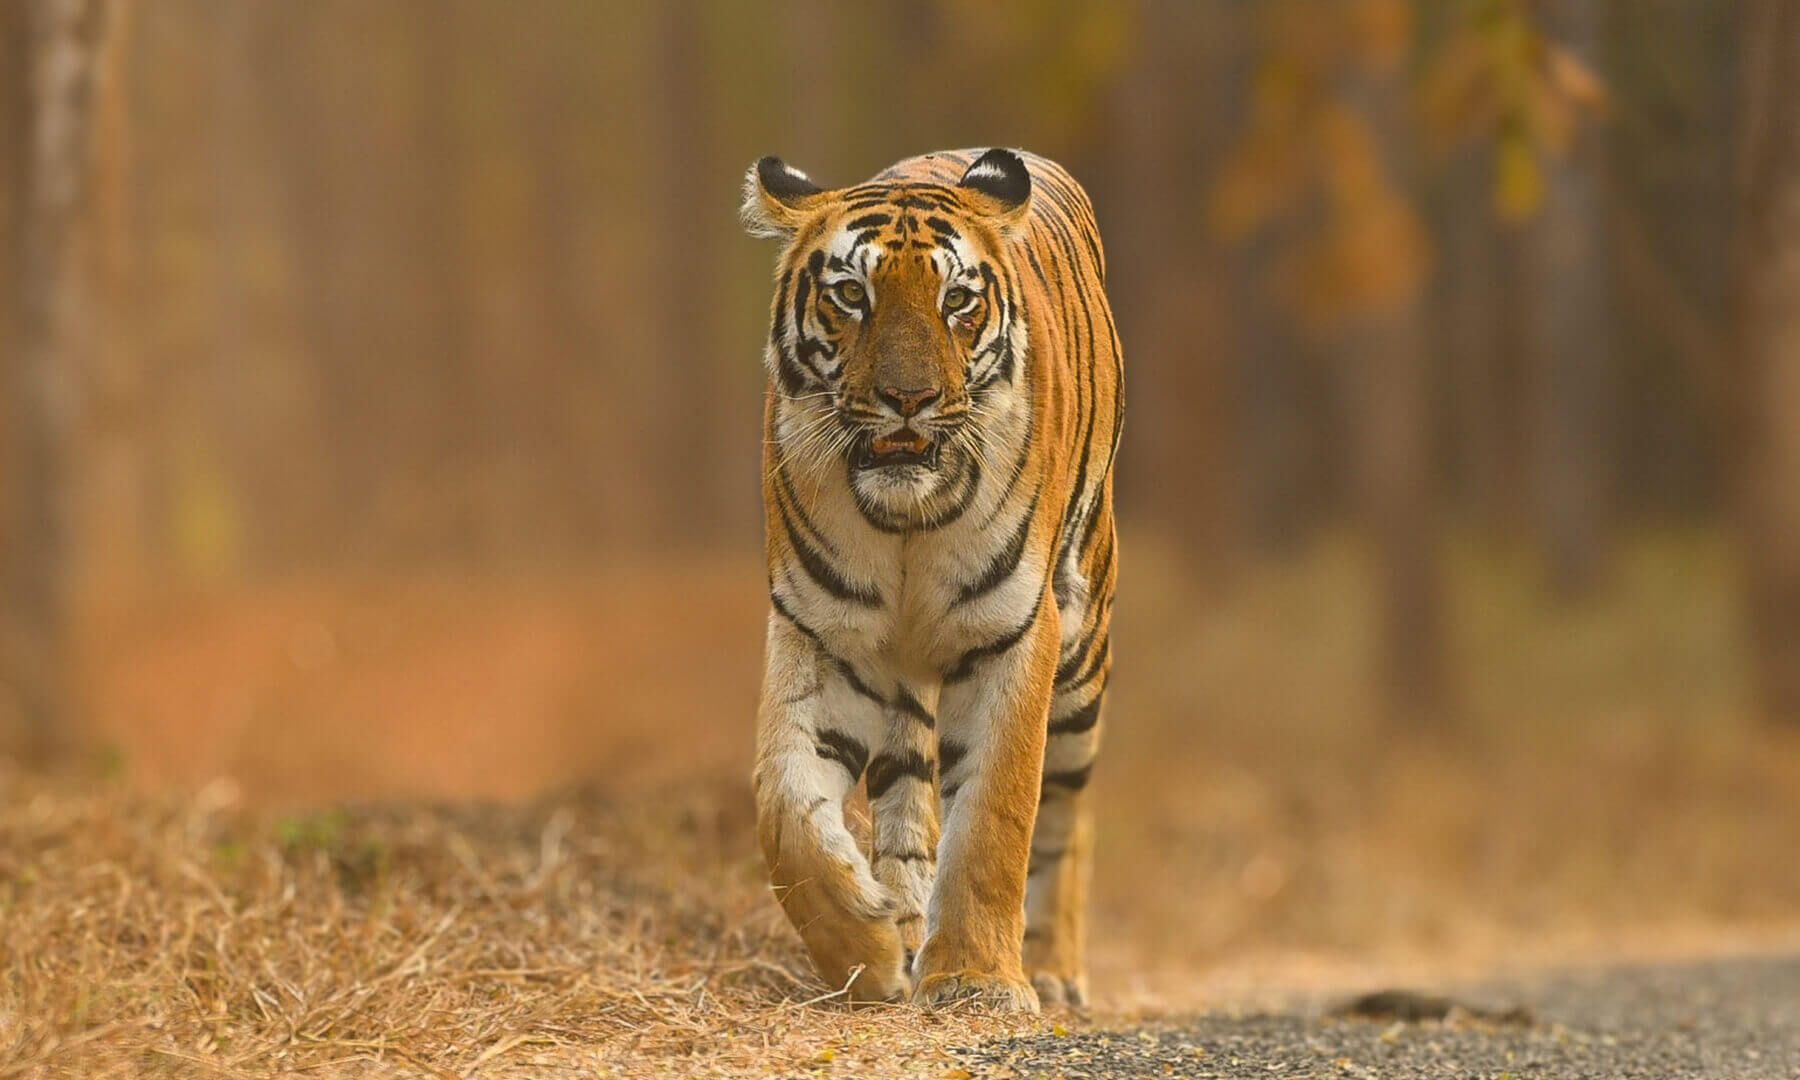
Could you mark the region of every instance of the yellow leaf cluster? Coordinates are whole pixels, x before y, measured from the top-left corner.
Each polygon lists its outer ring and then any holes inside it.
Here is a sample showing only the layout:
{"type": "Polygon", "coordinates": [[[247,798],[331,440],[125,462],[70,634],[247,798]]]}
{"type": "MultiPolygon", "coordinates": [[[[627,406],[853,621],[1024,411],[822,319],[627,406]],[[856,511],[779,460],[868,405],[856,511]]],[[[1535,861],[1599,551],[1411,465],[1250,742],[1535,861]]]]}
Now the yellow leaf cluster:
{"type": "Polygon", "coordinates": [[[1585,124],[1604,113],[1607,91],[1598,76],[1570,51],[1547,39],[1525,0],[1469,0],[1449,36],[1429,58],[1419,85],[1419,104],[1424,128],[1444,150],[1468,142],[1488,142],[1495,148],[1493,194],[1496,211],[1506,220],[1519,221],[1534,215],[1542,201],[1544,163],[1569,153],[1585,124]]]}
{"type": "Polygon", "coordinates": [[[1317,223],[1305,239],[1282,253],[1274,270],[1282,292],[1312,323],[1329,324],[1350,316],[1387,311],[1416,297],[1424,281],[1430,249],[1424,226],[1390,169],[1365,109],[1342,93],[1347,80],[1397,79],[1413,40],[1413,8],[1409,0],[1347,0],[1331,3],[1283,0],[1266,8],[1267,54],[1252,83],[1247,133],[1229,154],[1209,196],[1210,225],[1220,236],[1237,241],[1283,220],[1302,216],[1317,223]]]}

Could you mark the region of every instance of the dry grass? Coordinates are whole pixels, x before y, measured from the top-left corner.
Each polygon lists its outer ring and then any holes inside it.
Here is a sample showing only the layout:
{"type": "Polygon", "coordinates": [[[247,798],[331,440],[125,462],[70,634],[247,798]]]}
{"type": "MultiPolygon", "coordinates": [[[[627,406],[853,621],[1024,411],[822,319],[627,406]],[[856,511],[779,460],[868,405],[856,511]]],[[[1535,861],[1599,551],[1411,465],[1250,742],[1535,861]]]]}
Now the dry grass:
{"type": "MultiPolygon", "coordinates": [[[[564,1068],[621,1075],[955,1074],[948,1048],[1032,1022],[841,1009],[817,981],[762,885],[744,782],[761,604],[754,562],[609,581],[520,587],[310,587],[181,607],[119,634],[94,687],[124,774],[106,782],[0,777],[0,1075],[553,1075],[564,1068]],[[574,775],[604,777],[605,792],[482,805],[468,801],[564,785],[574,775]],[[351,791],[407,801],[343,808],[351,791]],[[173,779],[198,795],[149,796],[173,779]]],[[[1369,602],[1352,545],[1328,545],[1295,564],[1245,568],[1222,593],[1191,584],[1153,539],[1131,538],[1107,748],[1094,782],[1102,829],[1095,900],[1095,984],[1105,1023],[1130,1010],[1174,1011],[1573,960],[1795,943],[1800,895],[1800,734],[1762,729],[1746,709],[1728,561],[1708,538],[1667,537],[1626,550],[1597,604],[1563,609],[1538,594],[1528,567],[1467,550],[1455,559],[1453,647],[1468,696],[1438,732],[1392,732],[1379,724],[1366,684],[1369,602]]]]}
{"type": "Polygon", "coordinates": [[[0,818],[0,1077],[395,1075],[431,1076],[792,1074],[828,1064],[941,1076],[952,1061],[940,1048],[1030,1024],[894,1010],[846,1011],[815,980],[761,887],[749,852],[745,792],[690,792],[664,806],[613,806],[576,794],[520,808],[371,808],[274,817],[221,806],[217,790],[193,800],[161,801],[8,777],[0,818]]]}

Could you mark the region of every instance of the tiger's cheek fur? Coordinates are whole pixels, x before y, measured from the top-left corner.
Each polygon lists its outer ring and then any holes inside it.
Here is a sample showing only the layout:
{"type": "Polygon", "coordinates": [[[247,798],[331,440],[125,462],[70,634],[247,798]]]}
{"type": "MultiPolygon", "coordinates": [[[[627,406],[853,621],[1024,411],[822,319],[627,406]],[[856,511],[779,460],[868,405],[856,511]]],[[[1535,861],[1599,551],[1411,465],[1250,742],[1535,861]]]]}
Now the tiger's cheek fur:
{"type": "Polygon", "coordinates": [[[1089,202],[1067,173],[1045,160],[996,151],[931,155],[902,162],[867,184],[825,192],[778,163],[759,162],[749,199],[767,232],[791,236],[772,303],[764,471],[771,604],[755,780],[760,835],[774,890],[824,976],[856,1000],[972,1001],[1008,1011],[1085,998],[1086,890],[1094,835],[1085,789],[1099,748],[1101,701],[1111,664],[1109,629],[1115,566],[1110,475],[1121,420],[1119,348],[1103,289],[1104,265],[1089,202]],[[877,424],[929,431],[935,455],[924,467],[870,468],[855,458],[877,424]],[[926,384],[936,395],[916,420],[878,412],[883,388],[926,384]],[[866,852],[843,822],[844,800],[866,784],[874,825],[866,852]],[[952,286],[978,294],[966,320],[943,304],[952,286]]]}

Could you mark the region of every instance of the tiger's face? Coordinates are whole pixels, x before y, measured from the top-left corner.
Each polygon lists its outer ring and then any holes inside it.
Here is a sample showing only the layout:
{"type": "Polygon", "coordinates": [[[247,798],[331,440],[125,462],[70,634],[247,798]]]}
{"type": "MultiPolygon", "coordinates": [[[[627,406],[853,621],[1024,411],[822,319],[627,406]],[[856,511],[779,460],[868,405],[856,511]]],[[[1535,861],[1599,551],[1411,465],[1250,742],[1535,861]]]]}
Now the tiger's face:
{"type": "Polygon", "coordinates": [[[840,458],[852,492],[871,520],[901,527],[978,482],[992,421],[1002,410],[996,397],[1012,387],[1024,343],[1023,320],[1007,241],[1023,220],[1031,187],[1023,162],[1008,151],[989,151],[954,185],[894,181],[826,191],[775,158],[763,158],[748,175],[744,217],[752,232],[790,240],[780,264],[767,361],[787,409],[775,432],[785,451],[814,463],[840,458]]]}

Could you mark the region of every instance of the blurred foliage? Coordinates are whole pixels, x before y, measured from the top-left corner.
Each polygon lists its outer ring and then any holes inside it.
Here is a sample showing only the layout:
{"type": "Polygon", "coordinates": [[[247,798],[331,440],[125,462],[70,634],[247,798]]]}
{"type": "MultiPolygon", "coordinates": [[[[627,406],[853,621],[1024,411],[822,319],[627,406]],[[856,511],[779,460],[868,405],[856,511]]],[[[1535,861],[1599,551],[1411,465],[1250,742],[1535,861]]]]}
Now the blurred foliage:
{"type": "Polygon", "coordinates": [[[1309,225],[1275,270],[1284,294],[1312,324],[1336,325],[1349,315],[1389,310],[1416,299],[1432,264],[1431,244],[1407,176],[1416,163],[1383,161],[1367,112],[1346,86],[1359,77],[1405,79],[1417,105],[1427,146],[1443,154],[1468,144],[1492,148],[1492,203],[1502,219],[1515,222],[1530,218],[1542,205],[1545,162],[1568,153],[1581,126],[1602,114],[1608,95],[1596,73],[1546,36],[1528,0],[1456,0],[1440,40],[1430,42],[1419,26],[1431,12],[1408,0],[1279,0],[1262,7],[1261,59],[1253,77],[1244,135],[1223,164],[1209,197],[1212,226],[1220,237],[1236,242],[1297,216],[1309,225]]]}
{"type": "Polygon", "coordinates": [[[1582,125],[1601,117],[1608,103],[1607,90],[1595,72],[1545,34],[1529,0],[1460,0],[1451,30],[1426,59],[1418,90],[1424,128],[1441,147],[1473,142],[1494,147],[1493,198],[1497,212],[1512,222],[1529,218],[1542,205],[1544,160],[1568,154],[1582,125]]]}
{"type": "Polygon", "coordinates": [[[1210,195],[1213,228],[1227,240],[1240,240],[1290,215],[1302,215],[1312,226],[1305,242],[1290,249],[1275,271],[1283,292],[1314,324],[1333,325],[1352,314],[1395,309],[1417,298],[1430,263],[1430,245],[1423,223],[1393,162],[1384,160],[1368,114],[1344,94],[1347,79],[1397,77],[1414,37],[1411,5],[1404,0],[1361,0],[1322,4],[1314,0],[1280,0],[1263,8],[1263,58],[1253,77],[1245,135],[1225,161],[1210,195]]]}

